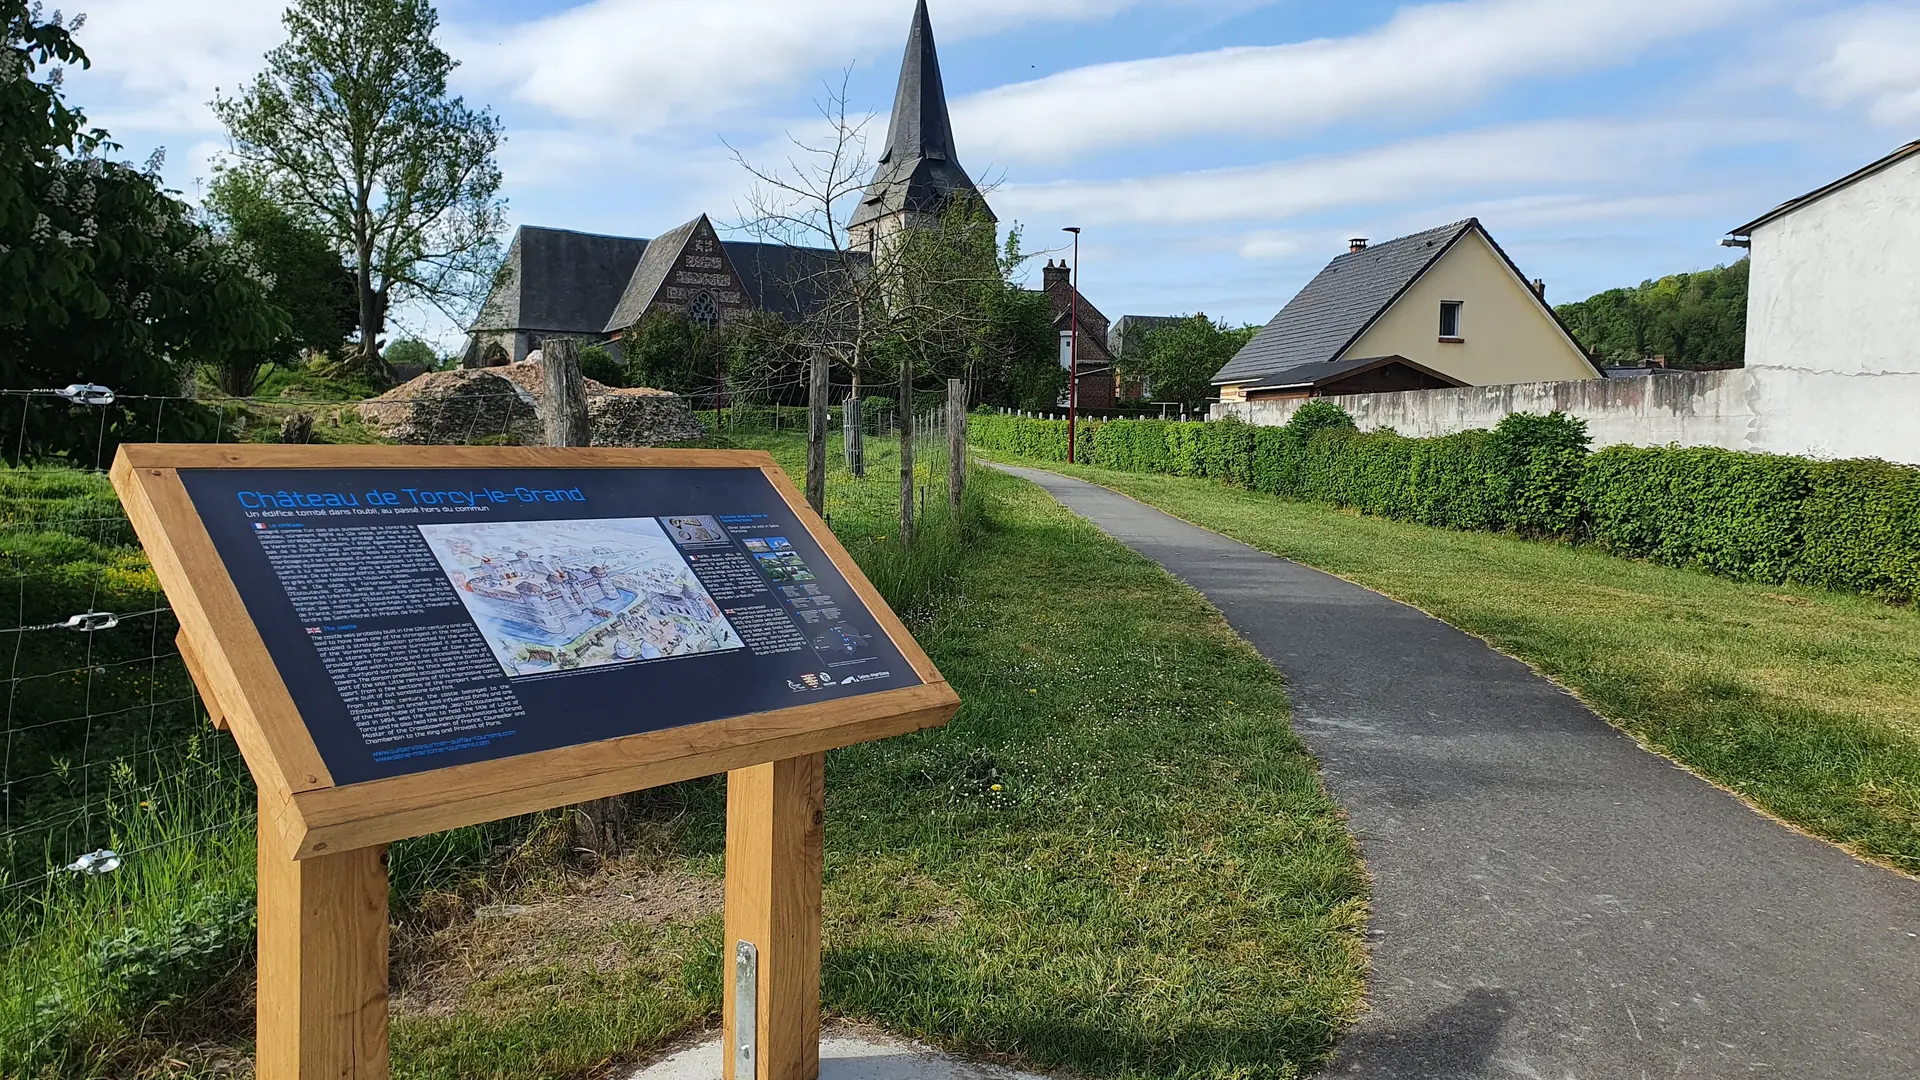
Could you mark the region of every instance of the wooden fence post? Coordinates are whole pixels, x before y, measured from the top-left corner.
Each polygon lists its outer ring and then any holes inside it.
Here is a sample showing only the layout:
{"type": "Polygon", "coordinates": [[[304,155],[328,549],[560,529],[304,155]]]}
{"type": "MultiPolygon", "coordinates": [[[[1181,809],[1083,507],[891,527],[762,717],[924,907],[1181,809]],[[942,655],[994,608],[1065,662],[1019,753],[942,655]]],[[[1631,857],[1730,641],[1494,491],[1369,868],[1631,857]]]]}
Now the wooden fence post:
{"type": "Polygon", "coordinates": [[[808,424],[805,493],[808,502],[815,512],[825,516],[826,436],[829,420],[829,365],[825,349],[814,349],[810,358],[808,408],[808,424]]]}
{"type": "Polygon", "coordinates": [[[554,338],[543,343],[542,368],[546,401],[545,434],[547,445],[558,447],[582,447],[591,445],[591,430],[583,378],[579,367],[577,342],[569,338],[554,338]]]}
{"type": "Polygon", "coordinates": [[[966,394],[964,383],[959,378],[950,378],[947,385],[948,393],[946,422],[949,460],[948,490],[950,510],[955,522],[959,520],[966,470],[966,394]]]}

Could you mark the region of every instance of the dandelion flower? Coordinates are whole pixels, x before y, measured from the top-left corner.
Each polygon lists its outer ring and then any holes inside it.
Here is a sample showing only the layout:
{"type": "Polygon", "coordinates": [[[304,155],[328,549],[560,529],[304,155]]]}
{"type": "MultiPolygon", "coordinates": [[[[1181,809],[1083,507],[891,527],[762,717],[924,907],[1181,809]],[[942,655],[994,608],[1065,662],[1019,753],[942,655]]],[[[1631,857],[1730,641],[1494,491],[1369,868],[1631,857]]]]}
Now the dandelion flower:
{"type": "Polygon", "coordinates": [[[1003,785],[996,783],[991,785],[990,791],[999,792],[1003,790],[1003,785]]]}

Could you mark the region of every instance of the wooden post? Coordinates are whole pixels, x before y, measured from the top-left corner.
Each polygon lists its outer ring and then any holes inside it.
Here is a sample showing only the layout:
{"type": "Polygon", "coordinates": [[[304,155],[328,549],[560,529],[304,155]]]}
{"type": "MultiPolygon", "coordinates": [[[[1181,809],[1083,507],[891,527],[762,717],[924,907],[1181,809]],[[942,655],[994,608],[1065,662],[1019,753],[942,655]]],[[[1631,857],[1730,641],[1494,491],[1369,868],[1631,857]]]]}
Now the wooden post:
{"type": "Polygon", "coordinates": [[[946,420],[949,461],[948,491],[950,508],[954,521],[958,521],[965,480],[966,458],[965,428],[966,422],[966,394],[963,382],[957,378],[949,378],[948,385],[947,415],[946,420]]]}
{"type": "Polygon", "coordinates": [[[819,1069],[822,841],[824,806],[824,754],[814,754],[732,771],[728,774],[723,969],[723,1055],[725,1080],[817,1080],[819,1069]],[[737,1021],[742,942],[752,947],[757,962],[745,969],[756,976],[753,991],[755,1021],[749,1033],[737,1021]]]}
{"type": "Polygon", "coordinates": [[[258,829],[258,976],[255,1074],[259,1080],[385,1080],[389,1076],[388,1023],[388,880],[385,845],[295,861],[272,822],[271,795],[261,793],[258,829]]]}
{"type": "Polygon", "coordinates": [[[829,365],[825,349],[814,349],[810,359],[809,413],[805,494],[809,504],[817,514],[825,514],[826,435],[829,424],[829,365]]]}
{"type": "Polygon", "coordinates": [[[571,338],[554,338],[543,343],[542,364],[546,402],[545,431],[547,445],[558,447],[584,447],[591,445],[591,430],[583,378],[579,368],[577,345],[571,338]]]}
{"type": "Polygon", "coordinates": [[[913,411],[913,365],[910,350],[902,350],[899,363],[896,410],[900,431],[900,495],[899,534],[902,547],[910,546],[914,535],[914,494],[915,482],[913,452],[914,448],[915,417],[913,411]]]}

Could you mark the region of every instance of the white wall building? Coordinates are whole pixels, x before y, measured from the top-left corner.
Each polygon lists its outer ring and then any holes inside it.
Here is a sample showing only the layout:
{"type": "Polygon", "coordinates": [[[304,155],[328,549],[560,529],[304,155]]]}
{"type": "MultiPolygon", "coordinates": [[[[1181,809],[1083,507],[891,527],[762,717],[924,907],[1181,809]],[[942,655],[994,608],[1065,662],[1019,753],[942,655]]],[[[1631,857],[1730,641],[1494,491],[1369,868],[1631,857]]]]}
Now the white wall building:
{"type": "MultiPolygon", "coordinates": [[[[1595,445],[1698,445],[1825,458],[1873,457],[1920,465],[1920,140],[1780,207],[1732,231],[1729,246],[1750,246],[1751,259],[1745,367],[1740,370],[1659,374],[1639,378],[1536,383],[1329,397],[1352,414],[1362,430],[1388,426],[1408,436],[1429,436],[1492,426],[1511,411],[1563,411],[1587,421],[1595,445]]],[[[1235,415],[1257,424],[1284,424],[1299,401],[1216,404],[1212,416],[1235,415]]]]}
{"type": "Polygon", "coordinates": [[[1916,141],[1841,179],[1784,204],[1731,232],[1734,244],[1750,244],[1751,265],[1746,344],[1746,367],[1854,375],[1920,374],[1920,141],[1916,141]]]}

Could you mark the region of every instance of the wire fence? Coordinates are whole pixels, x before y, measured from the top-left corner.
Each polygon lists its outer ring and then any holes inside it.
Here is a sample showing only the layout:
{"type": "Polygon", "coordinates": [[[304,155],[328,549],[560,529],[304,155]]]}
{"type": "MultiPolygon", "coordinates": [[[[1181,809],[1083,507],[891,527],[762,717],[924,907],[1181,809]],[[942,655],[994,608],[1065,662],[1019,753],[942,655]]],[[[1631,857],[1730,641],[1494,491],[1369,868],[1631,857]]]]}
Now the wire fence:
{"type": "MultiPolygon", "coordinates": [[[[427,432],[439,443],[535,443],[537,402],[523,388],[487,386],[409,399],[342,400],[286,394],[241,399],[120,394],[94,385],[0,392],[1,447],[12,452],[0,478],[0,643],[6,655],[6,693],[0,726],[0,1076],[87,1075],[170,1015],[245,1004],[252,948],[254,795],[234,740],[212,728],[175,644],[178,626],[104,475],[119,443],[150,441],[364,443],[427,432]]],[[[922,520],[947,516],[950,455],[946,408],[930,394],[903,441],[891,387],[868,385],[862,407],[844,406],[852,387],[837,387],[829,437],[828,513],[877,544],[899,520],[899,459],[912,458],[907,499],[922,520]],[[849,416],[863,438],[866,468],[857,469],[846,452],[849,416]]],[[[793,468],[809,421],[805,407],[756,403],[735,388],[683,398],[713,443],[770,446],[793,468]]],[[[396,894],[403,894],[447,848],[414,856],[397,847],[393,862],[396,894]]],[[[453,845],[485,858],[486,837],[453,845]]],[[[791,386],[752,388],[762,401],[791,386]]]]}

